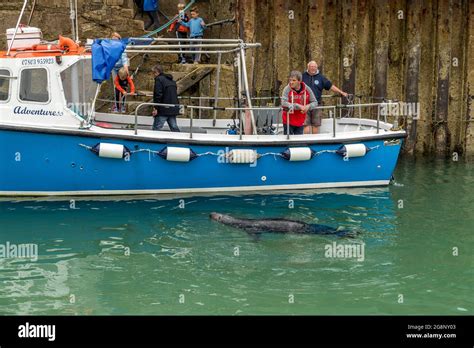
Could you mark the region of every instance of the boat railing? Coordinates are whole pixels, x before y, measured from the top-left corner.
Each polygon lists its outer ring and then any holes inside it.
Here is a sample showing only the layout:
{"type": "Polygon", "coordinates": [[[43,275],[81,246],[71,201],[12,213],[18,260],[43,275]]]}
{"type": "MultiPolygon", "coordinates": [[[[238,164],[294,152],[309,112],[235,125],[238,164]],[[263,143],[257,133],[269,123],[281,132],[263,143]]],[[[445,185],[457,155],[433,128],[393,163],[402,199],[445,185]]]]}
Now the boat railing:
{"type": "MultiPolygon", "coordinates": [[[[401,103],[397,101],[395,102],[389,101],[385,101],[387,102],[377,103],[373,103],[351,104],[341,104],[336,106],[340,111],[344,108],[353,109],[357,108],[360,110],[365,107],[377,107],[377,114],[376,123],[377,121],[376,128],[377,134],[379,134],[380,130],[380,121],[381,111],[383,107],[388,107],[392,105],[398,105],[401,103]]],[[[384,116],[384,122],[387,123],[387,114],[385,111],[384,116]]]]}
{"type": "MultiPolygon", "coordinates": [[[[193,138],[193,129],[194,111],[197,110],[228,111],[238,112],[239,116],[239,139],[242,140],[244,119],[245,112],[258,110],[265,111],[276,111],[280,113],[283,111],[283,107],[227,107],[205,106],[194,105],[172,104],[155,103],[149,102],[145,102],[138,105],[134,114],[134,131],[135,135],[138,135],[138,113],[140,109],[146,106],[177,107],[180,109],[180,114],[184,114],[186,109],[189,109],[190,128],[188,137],[193,138]]],[[[332,134],[334,138],[337,136],[337,123],[336,119],[337,111],[346,108],[352,108],[377,107],[376,130],[378,135],[380,132],[380,119],[382,106],[383,107],[396,104],[399,102],[384,102],[380,103],[350,104],[340,104],[328,106],[319,106],[314,109],[321,110],[329,110],[329,114],[332,121],[332,134]]],[[[286,123],[281,122],[285,128],[287,126],[287,139],[290,140],[289,123],[288,118],[286,123]]],[[[384,120],[386,123],[386,114],[384,120]]]]}

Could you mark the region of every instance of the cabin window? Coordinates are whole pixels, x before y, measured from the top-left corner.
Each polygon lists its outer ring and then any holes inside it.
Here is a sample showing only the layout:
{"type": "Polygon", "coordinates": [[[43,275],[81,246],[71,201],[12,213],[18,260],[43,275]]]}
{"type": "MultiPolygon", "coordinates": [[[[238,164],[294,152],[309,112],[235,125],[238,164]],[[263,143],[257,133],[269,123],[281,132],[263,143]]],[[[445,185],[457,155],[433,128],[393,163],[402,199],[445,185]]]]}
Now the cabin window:
{"type": "Polygon", "coordinates": [[[33,102],[46,103],[49,101],[48,78],[48,73],[46,69],[42,68],[34,68],[32,69],[25,69],[21,71],[20,88],[20,100],[24,101],[33,102]]]}
{"type": "Polygon", "coordinates": [[[68,109],[70,109],[82,118],[87,118],[96,92],[97,86],[92,79],[92,72],[91,59],[80,59],[80,60],[60,73],[68,109]]]}
{"type": "Polygon", "coordinates": [[[6,101],[9,99],[10,81],[10,76],[11,76],[9,71],[5,69],[0,69],[0,101],[6,101]]]}

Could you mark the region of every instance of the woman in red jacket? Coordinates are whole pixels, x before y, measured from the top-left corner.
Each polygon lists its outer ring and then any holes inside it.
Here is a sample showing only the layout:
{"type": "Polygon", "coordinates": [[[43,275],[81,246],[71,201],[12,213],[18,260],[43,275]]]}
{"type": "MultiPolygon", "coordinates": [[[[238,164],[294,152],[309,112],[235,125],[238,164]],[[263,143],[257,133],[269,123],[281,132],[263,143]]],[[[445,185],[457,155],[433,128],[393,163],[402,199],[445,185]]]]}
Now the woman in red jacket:
{"type": "Polygon", "coordinates": [[[284,133],[286,135],[289,127],[289,134],[303,134],[304,130],[304,124],[307,112],[317,107],[318,103],[311,89],[306,86],[304,82],[302,82],[302,74],[298,71],[292,71],[289,76],[289,84],[284,88],[282,96],[283,118],[284,133]]]}

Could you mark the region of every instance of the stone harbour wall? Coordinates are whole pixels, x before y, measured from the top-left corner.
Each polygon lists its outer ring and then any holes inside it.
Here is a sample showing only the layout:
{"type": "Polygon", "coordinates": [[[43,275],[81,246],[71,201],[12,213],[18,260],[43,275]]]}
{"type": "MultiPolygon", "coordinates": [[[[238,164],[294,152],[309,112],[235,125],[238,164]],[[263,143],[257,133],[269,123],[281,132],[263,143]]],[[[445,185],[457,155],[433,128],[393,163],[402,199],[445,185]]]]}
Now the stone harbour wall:
{"type": "MultiPolygon", "coordinates": [[[[455,153],[474,155],[474,9],[474,2],[470,0],[290,0],[201,0],[196,2],[206,23],[236,17],[236,23],[216,26],[206,31],[205,36],[211,38],[242,38],[246,41],[262,43],[261,49],[246,51],[251,91],[258,96],[277,96],[287,82],[287,75],[292,69],[305,70],[307,61],[314,59],[319,63],[322,71],[334,84],[348,92],[373,97],[404,101],[416,104],[419,111],[418,117],[399,120],[409,133],[405,148],[408,153],[433,154],[450,157],[455,153]]],[[[106,37],[114,30],[125,36],[142,35],[145,18],[135,14],[132,0],[79,0],[80,38],[106,37]]],[[[56,39],[58,34],[70,35],[69,0],[37,0],[30,25],[42,28],[46,39],[56,39]]],[[[0,33],[14,26],[23,2],[18,0],[0,0],[0,33]]],[[[178,0],[160,0],[160,10],[169,17],[175,14],[178,0]]],[[[31,0],[22,22],[27,23],[34,1],[31,0]]],[[[232,64],[232,56],[224,56],[225,63],[232,64]]],[[[5,34],[0,36],[0,45],[5,47],[5,34]]],[[[169,57],[164,60],[171,64],[175,57],[169,57]]],[[[161,24],[166,19],[160,15],[161,24]]]]}

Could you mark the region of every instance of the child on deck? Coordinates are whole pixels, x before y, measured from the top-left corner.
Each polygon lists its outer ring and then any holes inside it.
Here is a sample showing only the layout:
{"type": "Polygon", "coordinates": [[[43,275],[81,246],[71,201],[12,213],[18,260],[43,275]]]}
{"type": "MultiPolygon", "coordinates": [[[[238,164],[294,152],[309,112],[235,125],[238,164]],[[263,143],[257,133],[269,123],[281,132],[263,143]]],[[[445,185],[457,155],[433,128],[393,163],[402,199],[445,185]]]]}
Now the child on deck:
{"type": "MultiPolygon", "coordinates": [[[[178,3],[178,17],[171,25],[168,32],[176,31],[176,37],[179,39],[187,39],[189,28],[178,21],[181,20],[185,23],[189,23],[189,18],[187,14],[186,14],[184,10],[185,6],[183,3],[178,3]]],[[[180,53],[178,56],[179,64],[186,64],[186,59],[183,53],[180,53]]],[[[181,41],[179,41],[178,44],[181,45],[181,41]]],[[[182,43],[186,44],[189,42],[184,42],[182,43]]],[[[181,47],[179,51],[182,51],[181,47]]]]}
{"type": "Polygon", "coordinates": [[[114,111],[118,112],[125,113],[126,110],[125,105],[125,99],[128,94],[135,94],[135,87],[133,81],[124,68],[121,68],[118,73],[114,81],[115,89],[115,106],[114,111]],[[130,86],[130,93],[127,92],[127,90],[130,86]]]}
{"type": "MultiPolygon", "coordinates": [[[[178,22],[182,25],[187,26],[190,30],[190,39],[202,39],[205,26],[205,23],[201,17],[199,17],[199,12],[197,8],[193,8],[191,11],[191,18],[188,23],[180,19],[178,22]]],[[[199,52],[193,55],[194,64],[198,64],[200,62],[201,52],[200,54],[201,48],[197,47],[192,50],[199,52]]],[[[200,40],[191,42],[191,45],[201,45],[202,41],[200,40]]]]}

